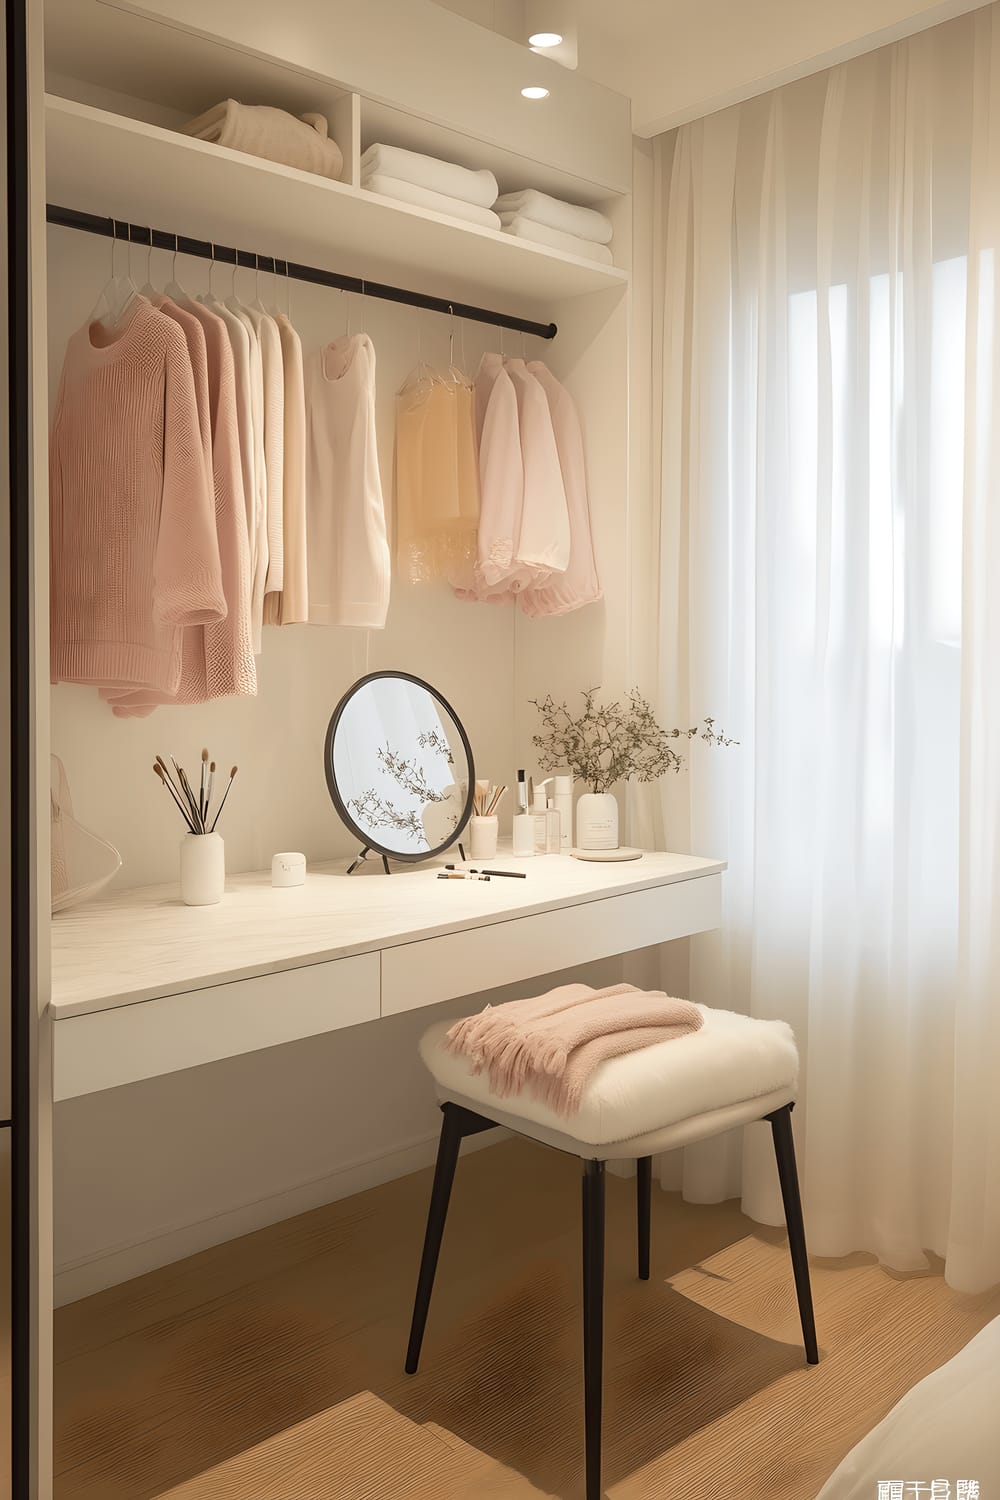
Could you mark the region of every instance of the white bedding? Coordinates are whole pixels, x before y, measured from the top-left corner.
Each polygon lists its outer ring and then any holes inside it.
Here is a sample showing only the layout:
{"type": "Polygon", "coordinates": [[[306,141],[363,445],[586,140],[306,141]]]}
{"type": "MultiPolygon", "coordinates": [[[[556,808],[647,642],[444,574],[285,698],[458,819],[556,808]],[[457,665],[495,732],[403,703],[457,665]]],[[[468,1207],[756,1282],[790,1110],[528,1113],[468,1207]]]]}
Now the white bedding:
{"type": "Polygon", "coordinates": [[[372,192],[480,225],[487,228],[497,229],[501,228],[499,216],[490,210],[462,200],[448,196],[413,183],[380,174],[376,174],[363,179],[362,186],[372,192]]]}
{"type": "Polygon", "coordinates": [[[879,1500],[879,1481],[904,1481],[903,1496],[910,1500],[916,1481],[929,1487],[916,1492],[928,1498],[933,1480],[947,1480],[950,1488],[937,1491],[953,1500],[960,1496],[959,1480],[978,1481],[981,1500],[1000,1495],[1000,1321],[997,1317],[956,1355],[908,1391],[884,1419],[851,1450],[822,1489],[816,1500],[879,1500]]]}
{"type": "Polygon", "coordinates": [[[609,244],[613,237],[613,225],[608,217],[596,210],[566,202],[534,189],[525,189],[518,192],[504,194],[495,201],[494,208],[500,214],[519,215],[554,229],[600,244],[609,244]]]}
{"type": "Polygon", "coordinates": [[[442,195],[487,209],[496,201],[499,186],[493,173],[487,170],[474,170],[394,146],[378,143],[369,147],[361,157],[362,184],[366,186],[366,179],[377,175],[404,181],[442,195]]]}

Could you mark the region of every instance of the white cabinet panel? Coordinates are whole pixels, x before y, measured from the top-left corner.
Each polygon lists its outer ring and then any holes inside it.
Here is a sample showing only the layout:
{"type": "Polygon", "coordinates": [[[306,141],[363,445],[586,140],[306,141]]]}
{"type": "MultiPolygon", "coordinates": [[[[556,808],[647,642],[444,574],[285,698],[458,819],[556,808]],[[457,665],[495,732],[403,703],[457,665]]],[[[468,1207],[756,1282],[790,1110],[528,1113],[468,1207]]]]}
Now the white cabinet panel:
{"type": "Polygon", "coordinates": [[[382,958],[382,1015],[389,1015],[564,969],[719,926],[721,908],[721,876],[711,875],[574,905],[384,950],[382,958]]]}
{"type": "Polygon", "coordinates": [[[55,1027],[54,1098],[58,1100],[106,1089],[376,1019],[379,1015],[379,953],[370,953],[174,995],[62,1020],[55,1027]]]}

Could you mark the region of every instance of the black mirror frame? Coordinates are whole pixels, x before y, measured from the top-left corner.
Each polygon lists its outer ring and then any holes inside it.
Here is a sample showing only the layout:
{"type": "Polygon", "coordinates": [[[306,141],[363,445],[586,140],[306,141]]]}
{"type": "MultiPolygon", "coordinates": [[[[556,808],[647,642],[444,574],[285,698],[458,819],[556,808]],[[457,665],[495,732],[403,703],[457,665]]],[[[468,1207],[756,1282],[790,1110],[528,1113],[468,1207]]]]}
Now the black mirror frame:
{"type": "Polygon", "coordinates": [[[345,826],[368,849],[387,859],[415,864],[435,858],[460,839],[472,815],[475,791],[475,770],[472,750],[464,725],[446,699],[426,681],[406,672],[394,670],[383,670],[367,674],[352,685],[338,703],[329,722],[324,745],[324,769],[328,791],[338,815],[345,826]],[[423,689],[444,709],[457,729],[468,762],[469,778],[466,802],[455,828],[447,839],[436,848],[412,853],[402,853],[379,844],[355,822],[341,798],[333,770],[333,746],[339,722],[348,704],[359,691],[372,682],[386,678],[406,681],[423,689]]]}

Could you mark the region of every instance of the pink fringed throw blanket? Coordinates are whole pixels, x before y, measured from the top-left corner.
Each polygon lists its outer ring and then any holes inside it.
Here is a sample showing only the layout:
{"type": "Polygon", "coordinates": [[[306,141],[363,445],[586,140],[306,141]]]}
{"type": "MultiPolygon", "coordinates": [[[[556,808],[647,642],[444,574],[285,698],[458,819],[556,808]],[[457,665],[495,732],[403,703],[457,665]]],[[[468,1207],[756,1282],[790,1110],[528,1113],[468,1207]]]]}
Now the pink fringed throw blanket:
{"type": "Polygon", "coordinates": [[[577,1111],[585,1088],[599,1062],[692,1033],[703,1025],[703,1015],[693,1003],[658,992],[645,992],[625,983],[598,990],[583,984],[563,985],[539,996],[492,1007],[456,1023],[446,1035],[449,1049],[468,1058],[477,1074],[488,1069],[491,1089],[502,1098],[526,1089],[564,1116],[577,1111]]]}

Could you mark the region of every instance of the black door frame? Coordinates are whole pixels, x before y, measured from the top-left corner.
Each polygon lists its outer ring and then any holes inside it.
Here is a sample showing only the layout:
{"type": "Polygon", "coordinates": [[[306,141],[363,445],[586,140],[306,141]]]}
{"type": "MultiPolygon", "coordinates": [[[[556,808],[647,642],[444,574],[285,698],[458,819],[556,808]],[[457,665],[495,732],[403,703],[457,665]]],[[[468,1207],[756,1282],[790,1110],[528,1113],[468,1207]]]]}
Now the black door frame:
{"type": "Polygon", "coordinates": [[[28,1500],[32,1478],[32,1431],[34,1408],[31,1390],[32,1310],[37,1292],[32,1264],[32,1194],[31,1171],[34,1124],[32,1113],[31,1065],[34,1048],[33,961],[34,908],[32,838],[34,775],[33,757],[32,624],[31,389],[29,117],[28,96],[28,0],[5,0],[5,104],[6,108],[9,515],[10,700],[11,1082],[11,1281],[12,1495],[15,1500],[28,1500]]]}

